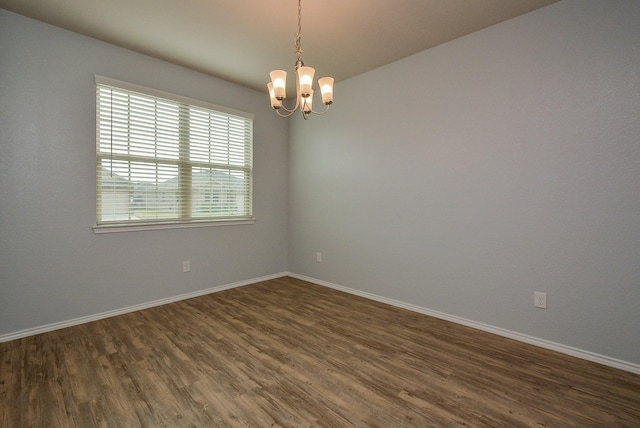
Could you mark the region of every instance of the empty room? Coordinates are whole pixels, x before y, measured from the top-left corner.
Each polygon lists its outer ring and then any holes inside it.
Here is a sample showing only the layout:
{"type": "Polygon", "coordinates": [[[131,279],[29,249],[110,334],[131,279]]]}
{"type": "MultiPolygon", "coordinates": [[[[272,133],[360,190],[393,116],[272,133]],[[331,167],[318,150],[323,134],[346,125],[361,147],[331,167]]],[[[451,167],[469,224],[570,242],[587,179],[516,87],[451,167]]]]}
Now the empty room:
{"type": "Polygon", "coordinates": [[[214,0],[204,1],[0,0],[0,427],[374,426],[383,427],[640,427],[640,3],[636,0],[214,0]]]}

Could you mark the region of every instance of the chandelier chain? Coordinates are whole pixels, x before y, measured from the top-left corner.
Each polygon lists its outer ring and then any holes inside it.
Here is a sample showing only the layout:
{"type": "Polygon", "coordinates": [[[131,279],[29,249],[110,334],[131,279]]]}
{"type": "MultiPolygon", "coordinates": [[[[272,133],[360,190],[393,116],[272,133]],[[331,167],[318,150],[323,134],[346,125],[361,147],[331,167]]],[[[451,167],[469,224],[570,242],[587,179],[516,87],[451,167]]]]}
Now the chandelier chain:
{"type": "Polygon", "coordinates": [[[301,61],[303,51],[301,47],[301,0],[298,0],[298,31],[295,37],[295,43],[297,59],[299,61],[301,61]]]}

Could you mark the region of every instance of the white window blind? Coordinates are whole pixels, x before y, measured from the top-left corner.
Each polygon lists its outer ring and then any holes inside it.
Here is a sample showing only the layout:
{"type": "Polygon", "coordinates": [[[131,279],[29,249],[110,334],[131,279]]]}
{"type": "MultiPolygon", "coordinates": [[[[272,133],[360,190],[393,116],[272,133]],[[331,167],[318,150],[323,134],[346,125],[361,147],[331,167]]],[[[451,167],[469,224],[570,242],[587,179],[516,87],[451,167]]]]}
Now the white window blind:
{"type": "Polygon", "coordinates": [[[96,75],[97,121],[97,225],[115,225],[172,223],[243,219],[252,217],[252,147],[253,119],[251,115],[198,101],[102,77],[96,75]]]}

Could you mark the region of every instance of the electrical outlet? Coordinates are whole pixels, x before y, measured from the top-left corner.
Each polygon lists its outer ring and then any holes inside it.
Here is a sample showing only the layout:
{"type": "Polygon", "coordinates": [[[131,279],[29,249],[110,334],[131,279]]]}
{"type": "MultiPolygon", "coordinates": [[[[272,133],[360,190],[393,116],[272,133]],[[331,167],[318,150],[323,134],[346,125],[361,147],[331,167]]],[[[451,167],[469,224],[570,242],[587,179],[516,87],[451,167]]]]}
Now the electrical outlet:
{"type": "Polygon", "coordinates": [[[183,272],[189,272],[190,270],[190,262],[188,259],[187,261],[183,261],[183,272]]]}
{"type": "Polygon", "coordinates": [[[534,306],[538,308],[546,309],[547,307],[547,293],[539,292],[534,292],[534,306]]]}
{"type": "Polygon", "coordinates": [[[316,255],[316,261],[318,262],[322,262],[322,254],[321,252],[317,252],[316,255]]]}

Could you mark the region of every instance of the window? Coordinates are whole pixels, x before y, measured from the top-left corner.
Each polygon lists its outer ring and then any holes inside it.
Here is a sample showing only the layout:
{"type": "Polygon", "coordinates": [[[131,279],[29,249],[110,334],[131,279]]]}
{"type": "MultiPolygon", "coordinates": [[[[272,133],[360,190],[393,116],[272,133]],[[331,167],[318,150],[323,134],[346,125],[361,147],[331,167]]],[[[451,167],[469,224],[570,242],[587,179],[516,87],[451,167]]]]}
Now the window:
{"type": "Polygon", "coordinates": [[[152,227],[197,226],[216,223],[252,222],[252,149],[253,115],[170,94],[102,77],[96,75],[97,123],[97,153],[96,160],[97,202],[96,206],[97,220],[96,232],[106,229],[130,230],[130,226],[152,227]]]}

